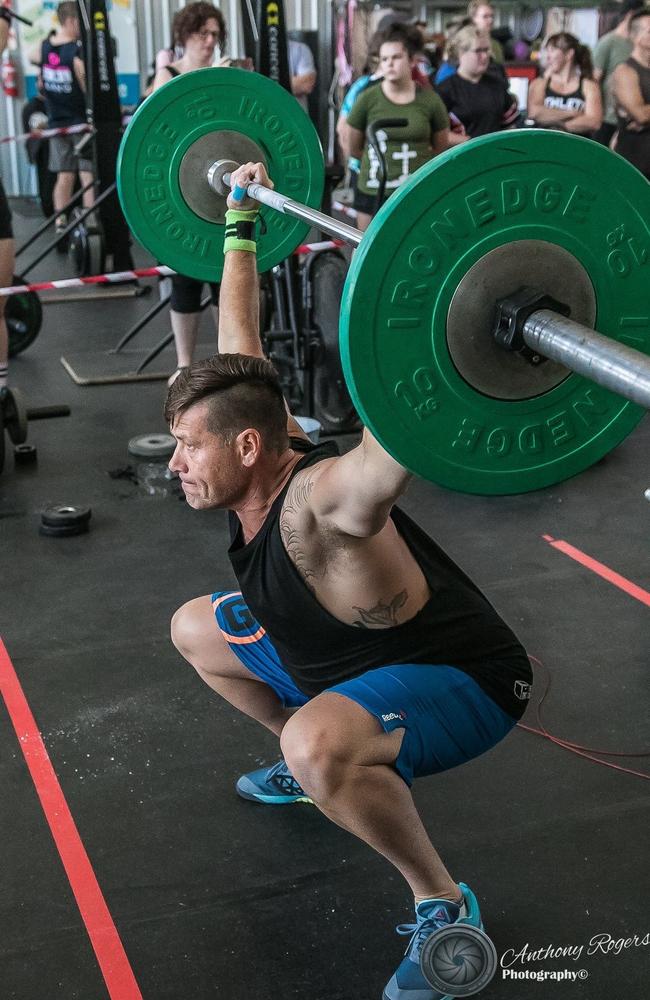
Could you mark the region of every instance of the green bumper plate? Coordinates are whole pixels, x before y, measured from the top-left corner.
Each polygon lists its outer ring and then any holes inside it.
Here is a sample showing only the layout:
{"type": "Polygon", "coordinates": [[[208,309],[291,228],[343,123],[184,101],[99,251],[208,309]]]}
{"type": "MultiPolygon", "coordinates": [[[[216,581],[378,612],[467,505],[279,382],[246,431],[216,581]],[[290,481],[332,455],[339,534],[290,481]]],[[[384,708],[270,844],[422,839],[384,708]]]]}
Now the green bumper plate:
{"type": "MultiPolygon", "coordinates": [[[[522,399],[494,398],[477,390],[454,366],[447,339],[447,318],[453,294],[468,271],[489,252],[519,240],[550,243],[567,251],[588,275],[593,287],[597,331],[650,354],[650,185],[629,163],[592,141],[552,131],[519,130],[485,136],[451,150],[421,168],[378,212],[353,258],[344,293],[341,321],[341,352],[345,376],[358,413],[387,451],[413,472],[449,488],[476,494],[513,494],[548,486],[577,474],[604,456],[636,426],[645,411],[572,372],[522,399]]],[[[553,276],[541,266],[532,269],[527,283],[554,295],[553,276]]]]}
{"type": "MultiPolygon", "coordinates": [[[[223,221],[218,199],[207,185],[207,167],[215,159],[236,159],[239,150],[261,157],[277,190],[300,203],[319,209],[324,185],[323,153],[313,124],[293,96],[278,84],[255,73],[233,68],[210,68],[180,75],[148,97],[134,115],[125,132],[119,152],[117,173],[119,196],[127,222],[138,240],[160,261],[185,275],[208,281],[219,281],[223,268],[223,221]]],[[[258,236],[259,271],[268,270],[287,257],[305,239],[309,225],[264,207],[260,211],[267,229],[258,236]]]]}

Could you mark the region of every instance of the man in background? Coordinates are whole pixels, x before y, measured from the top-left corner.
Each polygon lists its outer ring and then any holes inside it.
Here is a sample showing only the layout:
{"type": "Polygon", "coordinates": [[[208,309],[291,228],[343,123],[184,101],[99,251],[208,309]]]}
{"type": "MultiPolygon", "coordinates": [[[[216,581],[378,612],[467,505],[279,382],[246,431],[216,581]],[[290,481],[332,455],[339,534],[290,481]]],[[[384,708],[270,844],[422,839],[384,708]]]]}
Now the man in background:
{"type": "Polygon", "coordinates": [[[603,122],[599,130],[592,137],[603,145],[609,145],[617,126],[617,117],[611,90],[611,78],[616,67],[628,59],[632,52],[632,43],[630,39],[630,21],[634,14],[644,8],[644,0],[622,0],[620,19],[615,29],[607,33],[600,38],[593,52],[594,80],[601,85],[604,111],[603,122]]]}
{"type": "Polygon", "coordinates": [[[313,90],[316,83],[317,75],[313,54],[307,44],[294,40],[289,40],[288,47],[289,65],[291,80],[291,91],[306,112],[308,112],[308,96],[313,90]]]}

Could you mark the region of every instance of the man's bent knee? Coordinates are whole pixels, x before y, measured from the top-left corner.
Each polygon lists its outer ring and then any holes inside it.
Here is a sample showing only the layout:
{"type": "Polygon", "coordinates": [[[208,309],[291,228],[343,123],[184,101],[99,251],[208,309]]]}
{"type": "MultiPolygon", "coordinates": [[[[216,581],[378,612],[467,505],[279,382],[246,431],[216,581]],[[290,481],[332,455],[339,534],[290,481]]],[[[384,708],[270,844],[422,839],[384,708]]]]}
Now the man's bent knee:
{"type": "Polygon", "coordinates": [[[290,771],[303,787],[318,801],[322,801],[334,795],[344,777],[343,773],[346,761],[343,749],[332,742],[328,737],[327,727],[302,723],[299,709],[294,716],[286,723],[281,735],[281,749],[290,771]]]}
{"type": "Polygon", "coordinates": [[[232,651],[223,636],[215,620],[211,597],[207,595],[192,600],[181,606],[172,617],[171,626],[171,638],[174,645],[181,655],[196,669],[203,675],[221,676],[232,678],[253,678],[253,674],[243,665],[232,651]]]}
{"type": "Polygon", "coordinates": [[[193,656],[202,651],[207,643],[218,643],[221,638],[214,619],[211,602],[209,596],[204,596],[192,600],[181,606],[174,614],[171,621],[171,636],[173,644],[184,657],[191,661],[193,656]]]}

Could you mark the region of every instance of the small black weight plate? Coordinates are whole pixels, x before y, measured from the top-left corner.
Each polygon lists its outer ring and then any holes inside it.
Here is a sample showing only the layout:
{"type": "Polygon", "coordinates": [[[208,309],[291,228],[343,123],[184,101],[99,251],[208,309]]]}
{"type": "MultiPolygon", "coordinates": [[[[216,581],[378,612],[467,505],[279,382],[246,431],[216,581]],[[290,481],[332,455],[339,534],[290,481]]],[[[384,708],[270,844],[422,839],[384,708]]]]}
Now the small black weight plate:
{"type": "Polygon", "coordinates": [[[89,532],[89,526],[88,521],[78,524],[56,526],[41,523],[39,527],[39,534],[51,537],[70,537],[89,532]]]}
{"type": "Polygon", "coordinates": [[[60,503],[47,505],[41,512],[41,521],[43,525],[51,527],[70,527],[88,523],[91,517],[91,510],[88,506],[60,503]]]}
{"type": "Polygon", "coordinates": [[[18,444],[14,449],[14,461],[16,466],[25,466],[33,464],[37,461],[37,448],[33,445],[22,443],[24,444],[18,444]]]}

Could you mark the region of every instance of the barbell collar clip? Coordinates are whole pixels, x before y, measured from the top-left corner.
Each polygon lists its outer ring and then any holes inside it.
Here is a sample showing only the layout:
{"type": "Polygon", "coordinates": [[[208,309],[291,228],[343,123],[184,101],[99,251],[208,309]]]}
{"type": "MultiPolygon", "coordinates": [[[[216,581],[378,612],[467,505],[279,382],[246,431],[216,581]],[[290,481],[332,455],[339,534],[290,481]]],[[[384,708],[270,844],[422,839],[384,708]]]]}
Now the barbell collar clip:
{"type": "Polygon", "coordinates": [[[524,338],[524,324],[531,315],[541,309],[550,310],[563,317],[569,317],[571,310],[568,305],[555,299],[539,289],[529,286],[522,286],[515,291],[497,300],[492,336],[498,345],[508,351],[517,353],[533,366],[537,366],[547,360],[545,356],[529,347],[524,338]]]}

